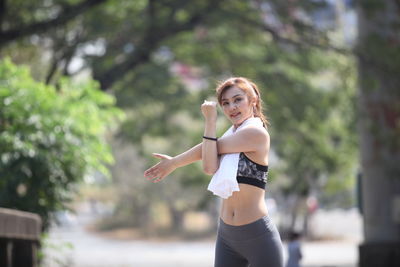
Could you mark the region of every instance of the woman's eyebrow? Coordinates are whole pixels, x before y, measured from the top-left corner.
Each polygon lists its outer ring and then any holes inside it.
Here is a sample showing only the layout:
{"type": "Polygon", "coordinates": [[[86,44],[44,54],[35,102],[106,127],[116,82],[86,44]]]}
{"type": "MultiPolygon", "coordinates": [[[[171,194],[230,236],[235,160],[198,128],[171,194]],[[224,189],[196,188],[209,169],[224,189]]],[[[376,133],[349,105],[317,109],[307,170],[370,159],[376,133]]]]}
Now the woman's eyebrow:
{"type": "MultiPolygon", "coordinates": [[[[233,96],[232,99],[238,96],[242,96],[245,94],[237,94],[233,96]]],[[[225,101],[229,99],[223,98],[222,97],[221,101],[225,101]]]]}

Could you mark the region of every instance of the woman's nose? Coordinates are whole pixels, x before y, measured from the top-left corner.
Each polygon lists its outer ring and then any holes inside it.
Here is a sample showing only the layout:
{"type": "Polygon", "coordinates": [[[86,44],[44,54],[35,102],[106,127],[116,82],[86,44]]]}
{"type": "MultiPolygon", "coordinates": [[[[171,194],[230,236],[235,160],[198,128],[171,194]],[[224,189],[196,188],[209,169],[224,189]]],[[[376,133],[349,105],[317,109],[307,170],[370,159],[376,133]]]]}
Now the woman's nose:
{"type": "Polygon", "coordinates": [[[231,103],[230,106],[230,110],[235,110],[237,107],[238,106],[234,103],[231,103]]]}

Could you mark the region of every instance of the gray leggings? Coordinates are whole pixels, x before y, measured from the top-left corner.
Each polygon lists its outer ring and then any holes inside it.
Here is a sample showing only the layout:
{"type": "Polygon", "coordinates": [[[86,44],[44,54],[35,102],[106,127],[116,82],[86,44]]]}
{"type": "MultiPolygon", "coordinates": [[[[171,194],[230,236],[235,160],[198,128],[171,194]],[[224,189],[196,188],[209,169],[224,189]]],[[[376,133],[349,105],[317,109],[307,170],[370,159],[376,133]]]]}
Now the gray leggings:
{"type": "Polygon", "coordinates": [[[268,216],[266,216],[252,223],[244,225],[238,226],[229,225],[225,223],[220,219],[218,230],[215,253],[215,260],[214,267],[283,267],[283,262],[282,245],[279,233],[277,229],[268,216]]]}

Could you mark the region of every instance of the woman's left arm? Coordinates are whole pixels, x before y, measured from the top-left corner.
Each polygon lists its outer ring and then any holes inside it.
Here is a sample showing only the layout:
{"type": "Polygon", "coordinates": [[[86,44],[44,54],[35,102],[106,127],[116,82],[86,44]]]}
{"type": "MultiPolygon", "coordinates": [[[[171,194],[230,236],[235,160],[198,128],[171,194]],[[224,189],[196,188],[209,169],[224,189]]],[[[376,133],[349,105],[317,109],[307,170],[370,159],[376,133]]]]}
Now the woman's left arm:
{"type": "Polygon", "coordinates": [[[231,135],[218,139],[217,145],[218,153],[219,154],[237,153],[244,152],[254,152],[263,148],[263,145],[267,146],[267,150],[269,147],[269,134],[265,129],[253,126],[249,126],[245,128],[238,131],[231,135]]]}

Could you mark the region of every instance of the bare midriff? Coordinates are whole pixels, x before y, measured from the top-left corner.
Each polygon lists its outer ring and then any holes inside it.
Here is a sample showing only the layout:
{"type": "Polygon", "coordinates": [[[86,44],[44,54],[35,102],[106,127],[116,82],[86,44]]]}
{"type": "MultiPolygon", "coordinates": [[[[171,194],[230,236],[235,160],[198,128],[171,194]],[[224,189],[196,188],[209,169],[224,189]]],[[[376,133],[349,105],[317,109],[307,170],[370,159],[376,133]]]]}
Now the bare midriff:
{"type": "Polygon", "coordinates": [[[227,199],[223,200],[222,204],[220,218],[227,224],[236,226],[248,224],[253,222],[263,217],[268,214],[267,209],[265,202],[265,190],[261,188],[252,185],[244,184],[239,184],[240,191],[234,192],[232,196],[227,199]]]}

